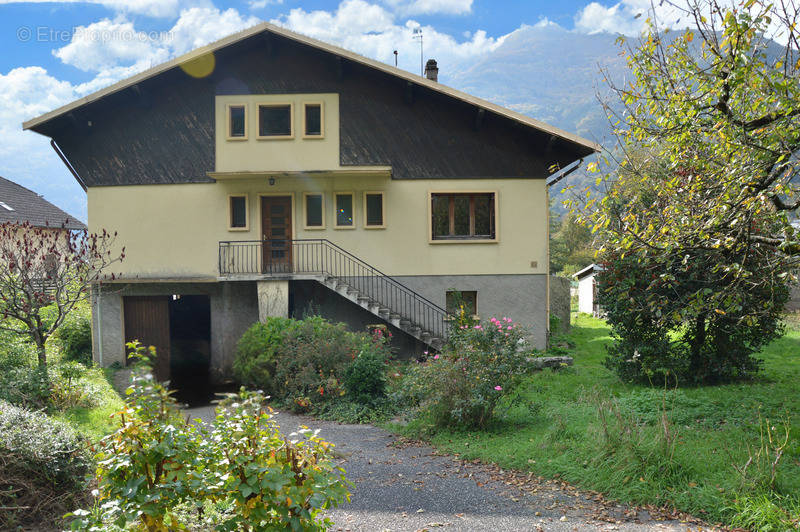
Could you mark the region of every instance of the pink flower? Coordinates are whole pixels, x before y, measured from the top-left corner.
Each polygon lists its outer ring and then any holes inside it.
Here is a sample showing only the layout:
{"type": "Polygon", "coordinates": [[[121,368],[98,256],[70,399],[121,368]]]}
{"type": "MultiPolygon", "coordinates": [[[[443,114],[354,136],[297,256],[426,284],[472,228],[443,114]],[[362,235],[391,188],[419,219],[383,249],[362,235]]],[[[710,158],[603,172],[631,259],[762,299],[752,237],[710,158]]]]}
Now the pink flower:
{"type": "Polygon", "coordinates": [[[502,387],[498,385],[493,388],[497,391],[502,391],[502,387]]]}
{"type": "Polygon", "coordinates": [[[509,326],[508,325],[507,330],[512,330],[512,326],[509,326]]]}
{"type": "Polygon", "coordinates": [[[482,328],[482,326],[481,325],[477,325],[473,328],[476,329],[481,330],[482,328]]]}
{"type": "Polygon", "coordinates": [[[439,355],[437,354],[432,358],[435,360],[437,360],[439,357],[439,355]]]}
{"type": "Polygon", "coordinates": [[[424,355],[428,355],[430,353],[428,351],[424,351],[424,355]]]}

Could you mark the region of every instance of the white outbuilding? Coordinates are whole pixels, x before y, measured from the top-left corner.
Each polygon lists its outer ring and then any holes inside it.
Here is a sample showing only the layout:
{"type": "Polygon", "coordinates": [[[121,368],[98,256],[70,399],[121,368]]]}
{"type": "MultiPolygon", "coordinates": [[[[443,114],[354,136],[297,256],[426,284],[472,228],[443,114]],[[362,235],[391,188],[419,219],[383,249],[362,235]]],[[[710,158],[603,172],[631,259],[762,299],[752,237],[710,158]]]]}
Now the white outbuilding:
{"type": "Polygon", "coordinates": [[[594,263],[573,274],[578,283],[578,312],[599,316],[599,310],[597,302],[597,287],[596,276],[598,272],[602,271],[602,267],[594,263]]]}

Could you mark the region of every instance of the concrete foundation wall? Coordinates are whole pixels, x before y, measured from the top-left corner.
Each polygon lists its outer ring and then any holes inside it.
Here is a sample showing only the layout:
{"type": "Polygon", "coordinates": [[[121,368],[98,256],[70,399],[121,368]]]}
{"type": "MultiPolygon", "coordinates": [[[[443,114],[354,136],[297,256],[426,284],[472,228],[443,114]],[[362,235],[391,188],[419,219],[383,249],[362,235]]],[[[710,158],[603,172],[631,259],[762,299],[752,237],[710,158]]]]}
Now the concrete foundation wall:
{"type": "Polygon", "coordinates": [[[547,307],[547,276],[543,274],[531,274],[529,275],[464,275],[442,276],[397,276],[393,278],[445,309],[446,302],[446,292],[452,290],[477,292],[477,312],[481,319],[488,319],[492,317],[508,317],[520,323],[528,329],[536,349],[546,349],[548,324],[547,307]]]}
{"type": "Polygon", "coordinates": [[[123,298],[127,296],[186,295],[208,295],[210,300],[211,324],[211,360],[210,375],[212,382],[220,382],[228,378],[235,351],[236,343],[246,329],[259,319],[256,282],[224,282],[220,283],[146,283],[105,285],[101,293],[95,292],[92,299],[93,359],[105,367],[115,363],[125,365],[123,298]]]}

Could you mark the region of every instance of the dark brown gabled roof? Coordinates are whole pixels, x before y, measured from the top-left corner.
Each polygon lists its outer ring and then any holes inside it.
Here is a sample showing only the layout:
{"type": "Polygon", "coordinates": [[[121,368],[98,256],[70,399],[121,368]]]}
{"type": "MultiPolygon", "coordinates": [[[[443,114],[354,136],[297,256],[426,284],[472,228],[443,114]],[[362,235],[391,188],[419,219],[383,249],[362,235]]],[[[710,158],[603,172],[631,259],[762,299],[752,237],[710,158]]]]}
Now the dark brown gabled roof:
{"type": "Polygon", "coordinates": [[[86,229],[85,225],[81,222],[46,200],[35,192],[0,176],[0,223],[21,223],[28,222],[34,226],[59,228],[63,226],[71,230],[79,230],[86,229]]]}
{"type": "Polygon", "coordinates": [[[22,124],[24,130],[31,129],[40,133],[40,126],[56,118],[130,87],[197,59],[203,56],[262,33],[272,33],[388,74],[472,105],[532,128],[562,139],[580,148],[588,153],[601,151],[601,145],[517,112],[392,66],[360,55],[345,49],[289,30],[269,23],[264,22],[231,35],[135,75],[59,108],[27,121],[22,124]]]}

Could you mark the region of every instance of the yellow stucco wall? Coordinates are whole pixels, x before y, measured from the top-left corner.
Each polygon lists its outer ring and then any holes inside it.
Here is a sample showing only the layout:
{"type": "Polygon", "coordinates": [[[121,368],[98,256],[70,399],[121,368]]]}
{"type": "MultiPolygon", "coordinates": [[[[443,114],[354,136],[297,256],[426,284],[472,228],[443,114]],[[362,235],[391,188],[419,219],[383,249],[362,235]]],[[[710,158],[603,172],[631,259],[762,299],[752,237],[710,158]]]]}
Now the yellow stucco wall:
{"type": "Polygon", "coordinates": [[[89,227],[93,232],[103,228],[119,233],[118,242],[127,248],[127,257],[119,269],[126,277],[155,278],[199,277],[215,279],[218,275],[218,242],[225,240],[256,240],[261,238],[260,194],[290,194],[294,199],[294,238],[326,238],[390,275],[547,274],[547,194],[544,180],[521,179],[413,180],[337,176],[308,178],[280,177],[272,187],[263,177],[203,184],[91,187],[88,192],[89,227]],[[429,193],[438,192],[495,191],[497,195],[497,243],[429,243],[429,193]],[[386,229],[364,229],[363,195],[365,191],[384,191],[386,229]],[[322,230],[304,230],[303,191],[324,193],[326,229],[322,230]],[[355,192],[355,229],[334,229],[333,195],[335,191],[355,192]],[[248,194],[249,229],[245,231],[228,231],[228,195],[248,194]]]}
{"type": "Polygon", "coordinates": [[[340,167],[339,144],[339,95],[334,93],[314,94],[243,95],[233,96],[217,96],[215,100],[215,122],[216,172],[324,170],[336,169],[340,167]],[[292,139],[258,139],[258,104],[291,104],[294,124],[292,139]],[[304,138],[304,103],[318,103],[322,105],[323,127],[323,136],[319,138],[304,138]],[[229,105],[246,105],[246,139],[228,139],[228,125],[227,110],[229,105]]]}

